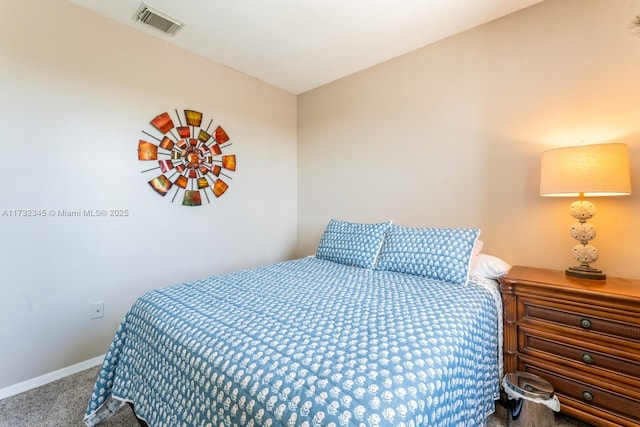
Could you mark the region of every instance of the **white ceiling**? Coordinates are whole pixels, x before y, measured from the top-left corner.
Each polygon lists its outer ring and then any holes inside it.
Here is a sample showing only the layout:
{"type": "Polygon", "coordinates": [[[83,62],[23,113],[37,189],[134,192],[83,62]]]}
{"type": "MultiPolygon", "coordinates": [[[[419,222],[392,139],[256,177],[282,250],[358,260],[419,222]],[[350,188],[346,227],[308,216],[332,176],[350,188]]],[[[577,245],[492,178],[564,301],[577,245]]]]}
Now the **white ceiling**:
{"type": "Polygon", "coordinates": [[[132,18],[143,0],[68,0],[74,3],[127,25],[295,94],[304,92],[450,36],[540,2],[544,0],[151,0],[144,2],[187,23],[173,38],[139,23],[132,18]]]}

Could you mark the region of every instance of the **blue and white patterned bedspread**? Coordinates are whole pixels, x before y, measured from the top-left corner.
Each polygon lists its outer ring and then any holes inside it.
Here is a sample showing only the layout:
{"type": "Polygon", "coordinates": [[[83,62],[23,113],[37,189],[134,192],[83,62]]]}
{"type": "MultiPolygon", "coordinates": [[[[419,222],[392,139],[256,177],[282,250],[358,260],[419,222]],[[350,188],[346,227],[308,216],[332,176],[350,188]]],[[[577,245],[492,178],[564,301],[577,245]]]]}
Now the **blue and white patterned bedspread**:
{"type": "Polygon", "coordinates": [[[85,423],[92,427],[127,402],[133,402],[137,415],[153,427],[204,426],[482,426],[499,393],[499,309],[491,292],[478,284],[455,285],[405,274],[357,268],[309,257],[152,291],[139,298],[124,319],[107,354],[86,412],[85,423]]]}

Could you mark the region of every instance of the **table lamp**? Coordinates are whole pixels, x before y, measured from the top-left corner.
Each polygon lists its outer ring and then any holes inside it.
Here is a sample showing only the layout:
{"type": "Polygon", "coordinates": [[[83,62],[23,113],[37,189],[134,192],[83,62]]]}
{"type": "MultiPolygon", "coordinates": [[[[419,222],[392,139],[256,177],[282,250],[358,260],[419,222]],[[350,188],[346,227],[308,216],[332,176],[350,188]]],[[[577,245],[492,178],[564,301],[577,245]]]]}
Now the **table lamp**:
{"type": "Polygon", "coordinates": [[[581,145],[550,150],[542,153],[540,175],[540,196],[576,197],[580,199],[570,204],[570,214],[580,222],[572,225],[570,232],[572,237],[581,243],[573,247],[573,256],[581,265],[567,268],[566,275],[576,277],[603,280],[607,276],[600,270],[589,265],[598,259],[597,249],[588,243],[596,236],[595,228],[586,221],[595,216],[595,206],[591,202],[584,200],[585,196],[610,196],[629,195],[631,191],[629,160],[627,146],[621,143],[607,143],[603,144],[581,145]]]}

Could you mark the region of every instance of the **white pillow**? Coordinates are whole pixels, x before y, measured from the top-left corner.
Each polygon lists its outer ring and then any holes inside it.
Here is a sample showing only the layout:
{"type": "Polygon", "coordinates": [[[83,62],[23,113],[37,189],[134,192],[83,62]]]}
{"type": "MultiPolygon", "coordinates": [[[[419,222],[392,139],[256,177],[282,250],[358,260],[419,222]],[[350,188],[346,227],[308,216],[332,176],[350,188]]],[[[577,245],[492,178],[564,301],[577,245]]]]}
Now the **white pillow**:
{"type": "Polygon", "coordinates": [[[472,273],[473,274],[492,279],[496,279],[506,274],[511,267],[507,262],[497,257],[490,255],[481,253],[477,255],[475,262],[475,268],[472,273]]]}

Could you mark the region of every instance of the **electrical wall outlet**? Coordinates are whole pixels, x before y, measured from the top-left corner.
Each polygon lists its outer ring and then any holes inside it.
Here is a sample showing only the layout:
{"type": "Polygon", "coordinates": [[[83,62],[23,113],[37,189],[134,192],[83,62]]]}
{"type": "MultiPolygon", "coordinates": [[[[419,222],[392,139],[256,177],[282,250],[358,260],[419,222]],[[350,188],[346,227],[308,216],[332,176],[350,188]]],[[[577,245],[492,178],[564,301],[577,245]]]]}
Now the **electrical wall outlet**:
{"type": "Polygon", "coordinates": [[[104,315],[104,305],[103,301],[99,301],[91,304],[91,318],[93,319],[102,318],[104,315]]]}

